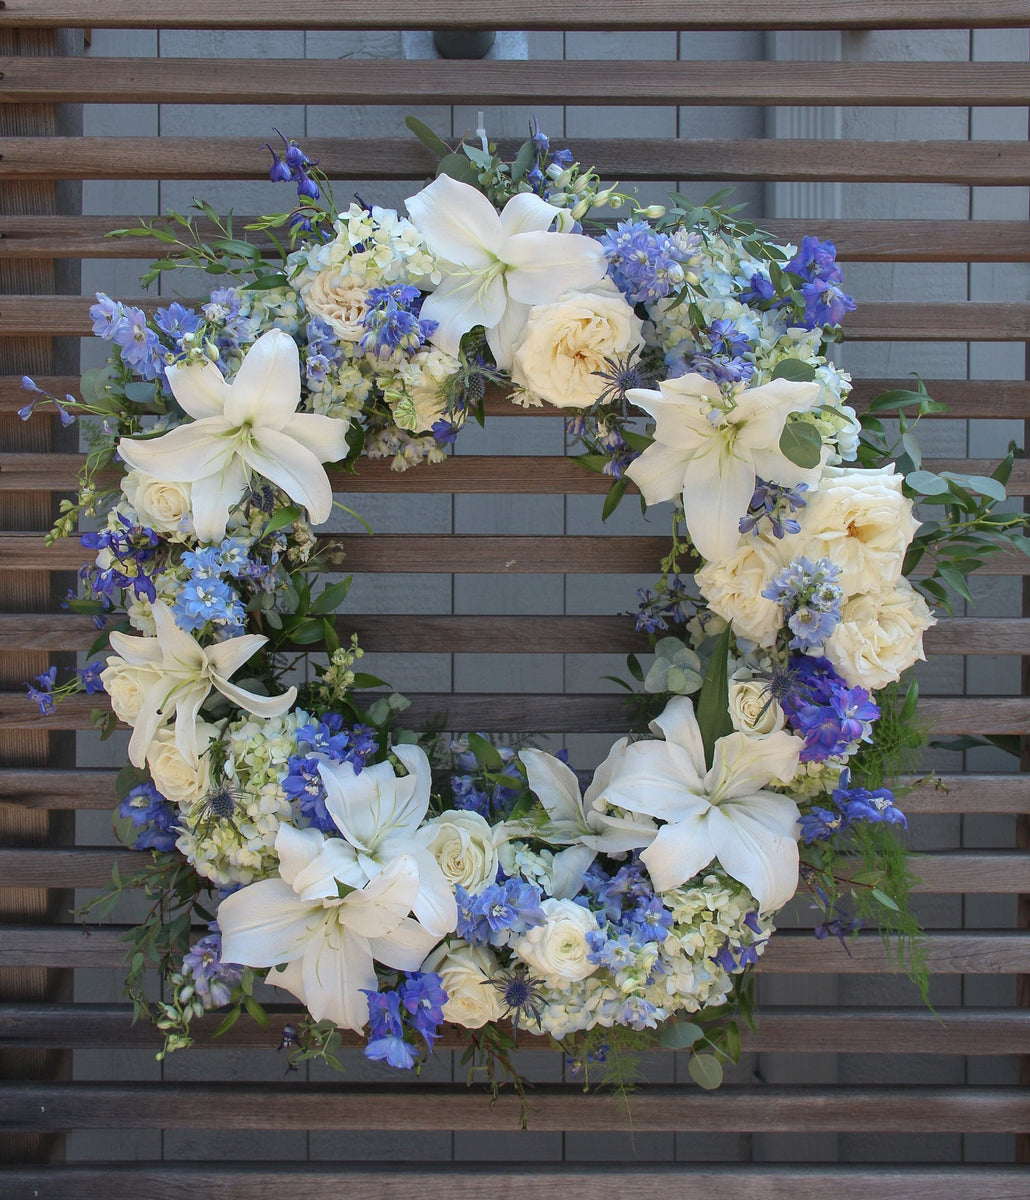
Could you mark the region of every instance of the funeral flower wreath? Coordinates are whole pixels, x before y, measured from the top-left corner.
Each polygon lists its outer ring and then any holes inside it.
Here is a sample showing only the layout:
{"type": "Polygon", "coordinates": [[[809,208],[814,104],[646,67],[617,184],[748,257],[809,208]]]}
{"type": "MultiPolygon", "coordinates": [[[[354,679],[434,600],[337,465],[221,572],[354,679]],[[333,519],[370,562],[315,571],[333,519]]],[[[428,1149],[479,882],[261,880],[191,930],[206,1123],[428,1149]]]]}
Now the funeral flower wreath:
{"type": "Polygon", "coordinates": [[[1022,543],[1019,516],[998,512],[1011,455],[990,479],[922,471],[911,428],[936,406],[920,386],[884,394],[859,417],[847,402],[851,380],[826,356],[852,303],[829,242],[780,245],[717,198],[699,207],[680,194],[645,210],[550,145],[538,127],[510,163],[485,143],[448,146],[415,121],[410,124],[442,158],[437,178],[406,201],[406,215],[357,200],[338,211],[324,176],[294,141],[272,150],[272,178],[297,183],[297,205],[249,225],[250,242],[204,203],[199,220],[175,214],[120,233],[160,238],[168,252],[144,278],[192,267],[221,278],[204,303],[145,311],[98,294],[93,331],[111,345],[108,364],[83,376],[81,401],[24,384],[67,421],[85,413],[91,447],[77,503],[66,502],[53,537],[78,534],[95,555],[68,607],[96,617],[95,659],[60,686],[53,668],[29,689],[43,712],[70,691],[107,692],[98,725],[132,727],[115,826],[151,863],[93,905],[104,916],[127,886],[143,887],[154,907],[129,936],[129,993],[175,1049],[192,1041],[194,1020],[213,1007],[270,1022],[255,990],[266,982],[300,1001],[308,1015],[281,1035],[293,1062],[316,1054],[334,1062],[343,1029],[367,1033],[366,1055],[408,1069],[431,1053],[444,1021],[467,1030],[473,1061],[503,1079],[517,1030],[551,1035],[581,1065],[656,1040],[690,1052],[693,1077],[711,1087],[739,1051],[738,1017],[751,1021],[751,969],[768,945],[777,912],[797,895],[820,910],[815,935],[845,938],[870,917],[918,951],[892,778],[921,744],[914,687],[898,683],[922,652],[922,634],[989,551],[1022,543]],[[533,747],[530,730],[509,738],[421,736],[403,727],[404,700],[358,669],[362,648],[335,631],[350,580],[319,585],[331,561],[315,531],[334,507],[327,463],[361,472],[361,458],[390,458],[395,471],[441,462],[469,419],[482,421],[484,388],[501,384],[514,404],[563,408],[583,466],[611,478],[606,518],[633,483],[647,509],[671,514],[671,546],[636,614],[656,653],[647,669],[631,655],[627,727],[585,787],[564,756],[533,747]],[[284,685],[298,648],[317,645],[328,657],[309,683],[284,685]],[[167,983],[161,1002],[145,986],[155,966],[167,983]]]}

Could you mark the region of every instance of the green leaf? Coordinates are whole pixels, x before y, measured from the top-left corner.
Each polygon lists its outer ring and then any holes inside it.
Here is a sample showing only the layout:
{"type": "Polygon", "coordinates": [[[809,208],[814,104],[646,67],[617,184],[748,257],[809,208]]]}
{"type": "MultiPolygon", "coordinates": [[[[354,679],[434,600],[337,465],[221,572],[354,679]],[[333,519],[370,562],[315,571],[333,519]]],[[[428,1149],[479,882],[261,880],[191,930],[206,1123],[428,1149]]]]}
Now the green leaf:
{"type": "Polygon", "coordinates": [[[914,682],[908,687],[902,706],[899,713],[899,720],[903,723],[910,722],[915,716],[919,698],[919,688],[918,683],[914,682]]]}
{"type": "Polygon", "coordinates": [[[115,791],[119,800],[123,800],[133,788],[149,780],[149,774],[147,770],[138,768],[128,763],[118,771],[115,781],[115,791]]]}
{"type": "Polygon", "coordinates": [[[691,1076],[700,1087],[706,1090],[716,1090],[721,1086],[723,1079],[723,1069],[721,1063],[714,1055],[706,1054],[693,1054],[689,1060],[688,1069],[691,1076]]]}
{"type": "Polygon", "coordinates": [[[452,152],[448,144],[424,123],[414,116],[409,115],[405,119],[405,123],[409,130],[440,159],[449,156],[452,152]]]}
{"type": "Polygon", "coordinates": [[[955,566],[942,564],[937,567],[936,575],[946,583],[954,592],[968,601],[973,602],[973,598],[968,586],[965,574],[955,566]]]}
{"type": "Polygon", "coordinates": [[[688,1022],[675,1022],[662,1026],[658,1039],[659,1043],[666,1048],[676,1050],[687,1049],[704,1036],[704,1031],[699,1025],[688,1022]]]}
{"type": "Polygon", "coordinates": [[[469,747],[479,764],[488,771],[499,771],[503,769],[504,762],[497,749],[487,739],[476,733],[470,733],[468,737],[469,747]]]}
{"type": "Polygon", "coordinates": [[[968,490],[1001,502],[1008,498],[1004,484],[992,477],[945,472],[943,478],[958,484],[968,490]]]}
{"type": "Polygon", "coordinates": [[[356,672],[354,675],[354,687],[363,689],[390,686],[387,682],[375,675],[367,672],[356,672]]]}
{"type": "Polygon", "coordinates": [[[227,1015],[212,1035],[212,1037],[219,1037],[233,1027],[236,1023],[241,1015],[242,1010],[237,1004],[227,1015]]]}
{"type": "Polygon", "coordinates": [[[445,175],[478,188],[478,174],[465,156],[457,153],[448,153],[438,164],[436,176],[445,175]]]}
{"type": "Polygon", "coordinates": [[[905,477],[906,486],[924,496],[928,496],[944,494],[950,491],[947,481],[934,473],[921,470],[917,470],[908,473],[905,477]]]}
{"type": "Polygon", "coordinates": [[[821,461],[822,439],[818,430],[806,421],[788,421],[785,425],[779,441],[779,450],[789,461],[804,469],[817,467],[821,461]]]}
{"type": "Polygon", "coordinates": [[[306,618],[289,632],[290,640],[299,645],[308,645],[318,643],[322,641],[323,634],[322,621],[312,618],[306,618]]]}
{"type": "Polygon", "coordinates": [[[732,732],[732,723],[729,716],[728,691],[728,660],[731,629],[728,625],[716,642],[697,703],[696,714],[701,731],[707,766],[712,766],[715,741],[732,732]]]}
{"type": "Polygon", "coordinates": [[[511,177],[513,182],[519,182],[532,167],[536,160],[536,151],[532,140],[523,143],[515,159],[511,165],[511,177]]]}
{"type": "Polygon", "coordinates": [[[245,259],[252,262],[261,260],[261,254],[259,249],[250,243],[239,239],[225,238],[214,239],[210,244],[213,249],[245,259]]]}
{"type": "Polygon", "coordinates": [[[654,442],[654,438],[646,435],[635,433],[629,430],[621,430],[620,432],[623,439],[630,448],[641,453],[649,448],[654,442]]]}
{"type": "Polygon", "coordinates": [[[134,381],[125,385],[124,392],[126,399],[137,404],[148,404],[154,401],[156,393],[156,385],[151,382],[138,382],[134,381]]]}
{"type": "Polygon", "coordinates": [[[571,456],[571,461],[576,462],[590,470],[599,473],[603,473],[604,468],[608,462],[607,456],[595,454],[585,454],[583,455],[571,456]]]}
{"type": "Polygon", "coordinates": [[[626,660],[628,669],[633,677],[639,682],[643,682],[645,677],[645,673],[635,654],[628,654],[626,660]]]}
{"type": "Polygon", "coordinates": [[[785,359],[777,364],[771,375],[771,379],[783,379],[794,382],[812,382],[815,377],[815,368],[811,364],[798,359],[785,359]]]}
{"type": "Polygon", "coordinates": [[[254,1021],[261,1025],[266,1027],[270,1025],[270,1018],[261,1005],[252,997],[252,996],[248,995],[244,997],[244,1004],[248,1013],[254,1021]]]}
{"type": "Polygon", "coordinates": [[[883,892],[877,888],[873,888],[871,894],[880,904],[895,912],[900,911],[897,903],[883,892]]]}
{"type": "Polygon", "coordinates": [[[461,149],[470,161],[482,170],[488,170],[491,166],[493,160],[491,154],[480,147],[462,142],[461,149]]]}
{"type": "Polygon", "coordinates": [[[301,509],[296,506],[288,506],[281,509],[270,518],[262,533],[262,537],[267,536],[295,522],[301,516],[301,509]]]}
{"type": "Polygon", "coordinates": [[[616,509],[624,496],[628,486],[629,479],[624,477],[614,482],[606,496],[602,509],[602,522],[606,521],[616,509]]]}
{"type": "Polygon", "coordinates": [[[312,604],[309,611],[313,614],[322,615],[335,612],[347,597],[352,583],[353,576],[349,576],[339,583],[330,586],[324,589],[312,604]]]}
{"type": "Polygon", "coordinates": [[[267,290],[289,286],[289,280],[283,273],[276,273],[260,276],[250,283],[245,285],[242,290],[267,290]]]}

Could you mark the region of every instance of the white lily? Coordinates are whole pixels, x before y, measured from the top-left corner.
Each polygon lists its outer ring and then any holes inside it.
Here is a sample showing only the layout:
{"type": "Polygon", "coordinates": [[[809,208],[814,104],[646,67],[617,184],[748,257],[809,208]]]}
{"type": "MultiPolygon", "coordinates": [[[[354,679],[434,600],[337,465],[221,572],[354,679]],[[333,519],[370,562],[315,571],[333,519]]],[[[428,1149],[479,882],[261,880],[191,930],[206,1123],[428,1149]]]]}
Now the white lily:
{"type": "Polygon", "coordinates": [[[213,687],[237,706],[257,716],[275,717],[288,710],[297,698],[296,687],[276,697],[260,696],[228,682],[228,678],[268,640],[262,635],[245,635],[204,648],[177,626],[170,610],[162,601],[154,601],[151,606],[156,629],[156,637],[133,637],[113,631],[109,639],[118,657],[108,657],[108,668],[118,669],[121,659],[136,671],[136,681],[143,692],[128,749],[129,762],[138,767],[144,766],[146,753],[158,729],[175,717],[175,745],[184,759],[195,769],[199,761],[197,741],[198,711],[213,687]]]}
{"type": "Polygon", "coordinates": [[[227,382],[213,363],[167,368],[166,376],[174,397],[193,421],[150,440],[121,439],[117,451],[129,466],[166,482],[191,483],[193,518],[197,538],[206,543],[223,539],[231,508],[246,494],[251,471],[273,482],[298,504],[305,506],[314,524],[326,521],[332,510],[332,489],[322,463],[340,460],[347,454],[347,421],[321,415],[295,412],[300,400],[300,361],[295,341],[277,328],[264,333],[248,350],[232,382],[227,382]]]}
{"type": "Polygon", "coordinates": [[[408,916],[420,887],[419,868],[412,855],[401,855],[385,866],[373,879],[358,887],[336,876],[332,847],[339,841],[312,829],[301,830],[282,823],[276,838],[280,878],[259,881],[232,894],[221,902],[217,916],[222,935],[222,959],[254,967],[286,967],[270,974],[267,981],[292,993],[306,1006],[315,1020],[330,1019],[339,1026],[361,1031],[369,1017],[363,989],[378,990],[374,960],[396,970],[416,971],[439,938],[408,916]]]}
{"type": "Polygon", "coordinates": [[[709,561],[729,559],[738,547],[740,519],[746,515],[758,478],[790,487],[817,483],[822,467],[801,468],[780,452],[779,443],[788,415],[813,409],[819,402],[820,385],[777,379],[757,387],[736,392],[729,408],[718,385],[697,373],[659,383],[659,391],[632,388],[626,393],[629,401],[656,419],[655,440],[625,472],[636,483],[648,505],[669,500],[682,493],[686,524],[698,552],[709,561]]]}
{"type": "Polygon", "coordinates": [[[568,290],[589,288],[604,278],[608,266],[599,242],[583,235],[549,231],[556,220],[563,223],[568,213],[527,192],[511,197],[500,214],[481,192],[444,174],[405,202],[412,221],[439,262],[444,279],[422,306],[421,317],[439,322],[431,340],[448,354],[457,355],[462,335],[477,325],[484,325],[491,350],[500,369],[510,368],[513,342],[525,324],[531,305],[551,303],[568,290]]]}
{"type": "Polygon", "coordinates": [[[707,769],[700,730],[689,698],[676,696],[651,724],[652,732],[664,734],[665,741],[638,741],[629,747],[619,771],[607,788],[607,802],[664,822],[640,857],[659,893],[677,887],[717,859],[726,872],[749,888],[762,910],[774,911],[789,901],[796,891],[799,865],[796,824],[800,813],[790,797],[763,789],[772,780],[790,780],[797,769],[801,741],[781,730],[756,740],[737,732],[721,738],[715,743],[712,768],[707,769]]]}
{"type": "Polygon", "coordinates": [[[396,745],[392,751],[409,773],[399,779],[388,761],[369,766],[356,773],[350,763],[319,762],[318,768],[327,792],[326,809],[343,836],[327,842],[324,860],[330,864],[336,878],[353,887],[363,887],[400,856],[410,858],[417,866],[419,885],[411,906],[420,923],[439,938],[456,929],[457,911],[454,893],[431,851],[413,836],[428,813],[432,773],[426,753],[414,745],[396,745]]]}

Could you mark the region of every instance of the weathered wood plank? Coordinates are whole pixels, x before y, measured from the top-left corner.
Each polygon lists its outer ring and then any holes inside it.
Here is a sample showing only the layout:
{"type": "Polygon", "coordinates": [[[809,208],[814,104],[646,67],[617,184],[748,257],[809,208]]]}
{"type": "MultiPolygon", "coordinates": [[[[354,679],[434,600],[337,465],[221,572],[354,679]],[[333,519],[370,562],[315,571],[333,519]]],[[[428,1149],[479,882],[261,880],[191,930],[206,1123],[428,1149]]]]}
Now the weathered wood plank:
{"type": "MultiPolygon", "coordinates": [[[[786,219],[761,218],[762,227],[781,241],[798,243],[807,233],[835,243],[838,261],[971,262],[1013,262],[1030,260],[1030,227],[1023,221],[902,220],[786,219]]],[[[116,216],[52,217],[27,217],[16,215],[0,215],[0,258],[143,258],[163,256],[168,248],[155,237],[108,237],[114,228],[125,228],[125,219],[116,216]]],[[[274,248],[268,235],[256,230],[245,235],[249,242],[271,252],[274,248]]],[[[217,237],[214,227],[202,218],[196,224],[201,237],[217,237]]],[[[236,215],[233,222],[240,233],[256,216],[236,215]]]]}
{"type": "Polygon", "coordinates": [[[593,0],[569,0],[558,9],[543,0],[512,0],[500,10],[489,0],[441,0],[429,10],[402,0],[348,0],[347,5],[321,0],[299,10],[268,0],[252,0],[244,7],[230,0],[181,0],[172,10],[155,0],[137,0],[130,8],[87,0],[6,0],[3,24],[34,27],[274,29],[463,29],[474,28],[525,30],[557,29],[618,30],[643,28],[676,30],[771,29],[877,29],[1022,27],[1027,21],[1022,0],[983,0],[972,6],[959,0],[920,0],[919,6],[891,4],[882,0],[839,0],[832,6],[813,0],[736,0],[731,11],[723,11],[699,0],[638,0],[630,7],[615,4],[600,6],[593,0]]]}
{"type": "MultiPolygon", "coordinates": [[[[109,925],[87,929],[76,925],[52,926],[0,925],[0,966],[120,967],[124,963],[126,944],[119,936],[130,927],[109,925]]],[[[808,932],[778,931],[757,966],[760,973],[785,974],[812,973],[821,975],[894,973],[897,960],[893,947],[889,952],[877,932],[862,933],[849,940],[847,952],[837,941],[818,941],[808,932]]],[[[1030,971],[1030,936],[1024,933],[966,931],[959,933],[934,932],[925,936],[926,965],[933,974],[1016,974],[1030,971]]]]}
{"type": "MultiPolygon", "coordinates": [[[[74,848],[34,849],[0,849],[0,887],[105,887],[111,882],[113,868],[117,867],[123,878],[144,866],[146,861],[137,851],[78,846],[74,848]]],[[[1030,893],[1030,854],[998,851],[973,853],[959,852],[914,855],[911,861],[911,870],[917,881],[912,889],[917,892],[940,894],[1011,894],[1030,893]]],[[[841,869],[847,874],[848,867],[845,863],[841,869]]]]}
{"type": "Polygon", "coordinates": [[[1025,1166],[829,1166],[649,1164],[645,1167],[608,1163],[595,1167],[556,1163],[542,1170],[539,1164],[362,1164],[315,1161],[302,1164],[247,1162],[243,1163],[191,1164],[146,1163],[65,1167],[0,1167],[0,1182],[12,1195],[56,1200],[189,1200],[197,1195],[209,1200],[305,1200],[315,1191],[322,1200],[396,1200],[396,1196],[415,1192],[426,1200],[495,1200],[499,1196],[518,1196],[522,1200],[553,1200],[556,1193],[570,1200],[654,1200],[655,1196],[686,1200],[702,1196],[712,1200],[862,1200],[870,1195],[890,1196],[891,1200],[1027,1200],[1025,1166]]]}
{"type": "MultiPolygon", "coordinates": [[[[578,139],[572,147],[578,160],[594,164],[603,176],[625,180],[658,179],[754,181],[919,182],[976,185],[1022,185],[1030,171],[1030,146],[1018,142],[962,141],[905,142],[797,139],[758,140],[688,139],[578,139]]],[[[255,139],[124,136],[68,138],[7,138],[0,161],[0,179],[267,179],[269,154],[255,139]]],[[[418,180],[433,174],[437,160],[414,139],[314,139],[305,140],[305,148],[331,179],[418,180]]],[[[502,156],[514,157],[520,143],[500,138],[498,145],[502,156]]]]}
{"type": "MultiPolygon", "coordinates": [[[[493,1102],[485,1089],[457,1085],[281,1084],[278,1088],[237,1083],[163,1084],[0,1085],[0,1116],[12,1131],[111,1128],[189,1128],[338,1130],[518,1129],[521,1115],[519,1097],[505,1091],[493,1102]]],[[[640,1086],[628,1106],[619,1097],[562,1085],[542,1084],[527,1092],[529,1128],[576,1130],[629,1130],[721,1132],[727,1129],[773,1132],[850,1129],[857,1124],[867,1131],[952,1132],[1018,1131],[1030,1117],[1030,1096],[1021,1088],[861,1087],[819,1088],[800,1087],[722,1088],[714,1093],[671,1086],[640,1086]]]]}
{"type": "Polygon", "coordinates": [[[97,58],[0,59],[0,103],[180,103],[185,95],[192,104],[261,104],[273,95],[282,104],[405,105],[416,95],[423,104],[520,104],[530,95],[538,103],[605,105],[616,95],[620,103],[640,105],[785,105],[797,102],[799,77],[804,77],[806,99],[815,105],[914,106],[1017,106],[1030,94],[1030,66],[1014,62],[932,62],[651,61],[643,72],[638,62],[574,60],[513,61],[493,60],[307,60],[301,73],[293,60],[208,58],[97,58]]]}
{"type": "MultiPolygon", "coordinates": [[[[784,1008],[762,1004],[756,1031],[742,1030],[743,1052],[837,1053],[932,1053],[1000,1056],[1025,1052],[1030,1046],[1030,1011],[1014,1009],[959,1009],[784,1008]]],[[[132,1022],[131,1004],[26,1004],[4,1003],[0,1005],[0,1045],[47,1048],[152,1048],[160,1045],[161,1034],[147,1021],[132,1022]]],[[[299,1021],[304,1013],[295,1007],[279,1004],[265,1006],[272,1022],[268,1028],[245,1018],[214,1040],[203,1025],[195,1027],[197,1050],[252,1048],[277,1050],[282,1025],[299,1021]]],[[[467,1031],[445,1025],[437,1047],[447,1049],[467,1046],[467,1031]]],[[[548,1039],[520,1030],[522,1049],[549,1048],[548,1039]]],[[[363,1048],[364,1036],[342,1030],[344,1047],[363,1048]]]]}

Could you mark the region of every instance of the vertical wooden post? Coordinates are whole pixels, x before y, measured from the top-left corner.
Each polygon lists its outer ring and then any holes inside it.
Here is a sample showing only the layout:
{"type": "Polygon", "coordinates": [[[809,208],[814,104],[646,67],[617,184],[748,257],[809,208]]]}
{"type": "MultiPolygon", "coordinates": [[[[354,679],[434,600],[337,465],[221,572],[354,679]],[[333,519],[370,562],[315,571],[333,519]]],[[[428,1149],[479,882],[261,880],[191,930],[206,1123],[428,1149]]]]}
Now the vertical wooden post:
{"type": "MultiPolygon", "coordinates": [[[[36,336],[0,340],[0,375],[77,373],[77,343],[36,336]]],[[[73,842],[74,814],[26,808],[16,803],[0,804],[0,844],[7,846],[38,846],[73,842]]],[[[19,260],[0,257],[0,294],[78,292],[77,271],[65,271],[52,260],[19,260]]],[[[39,732],[0,734],[0,762],[9,766],[37,766],[74,763],[74,735],[39,732]]],[[[36,888],[0,888],[0,921],[31,924],[67,920],[74,893],[36,888]]],[[[52,181],[0,182],[0,234],[4,215],[80,211],[75,191],[63,191],[52,181]]],[[[77,111],[41,105],[0,105],[0,135],[42,137],[78,132],[77,111]]],[[[77,438],[63,433],[56,421],[41,414],[26,424],[13,415],[0,416],[0,447],[8,451],[39,452],[77,448],[77,438]]],[[[72,972],[33,968],[0,968],[0,998],[16,1001],[70,999],[72,972]]],[[[5,572],[0,575],[0,610],[43,613],[53,606],[52,586],[61,583],[44,572],[5,572]]],[[[63,1052],[12,1048],[0,1051],[0,1078],[51,1079],[70,1074],[70,1055],[63,1052]]],[[[51,525],[53,498],[46,494],[4,493],[0,498],[0,529],[45,531],[51,525]]],[[[74,49],[73,36],[62,31],[5,29],[0,30],[0,52],[6,57],[52,55],[74,49]]],[[[45,1161],[60,1158],[63,1138],[55,1134],[0,1134],[0,1161],[45,1161]]],[[[0,655],[0,688],[15,689],[50,665],[46,651],[11,651],[0,655]]]]}

